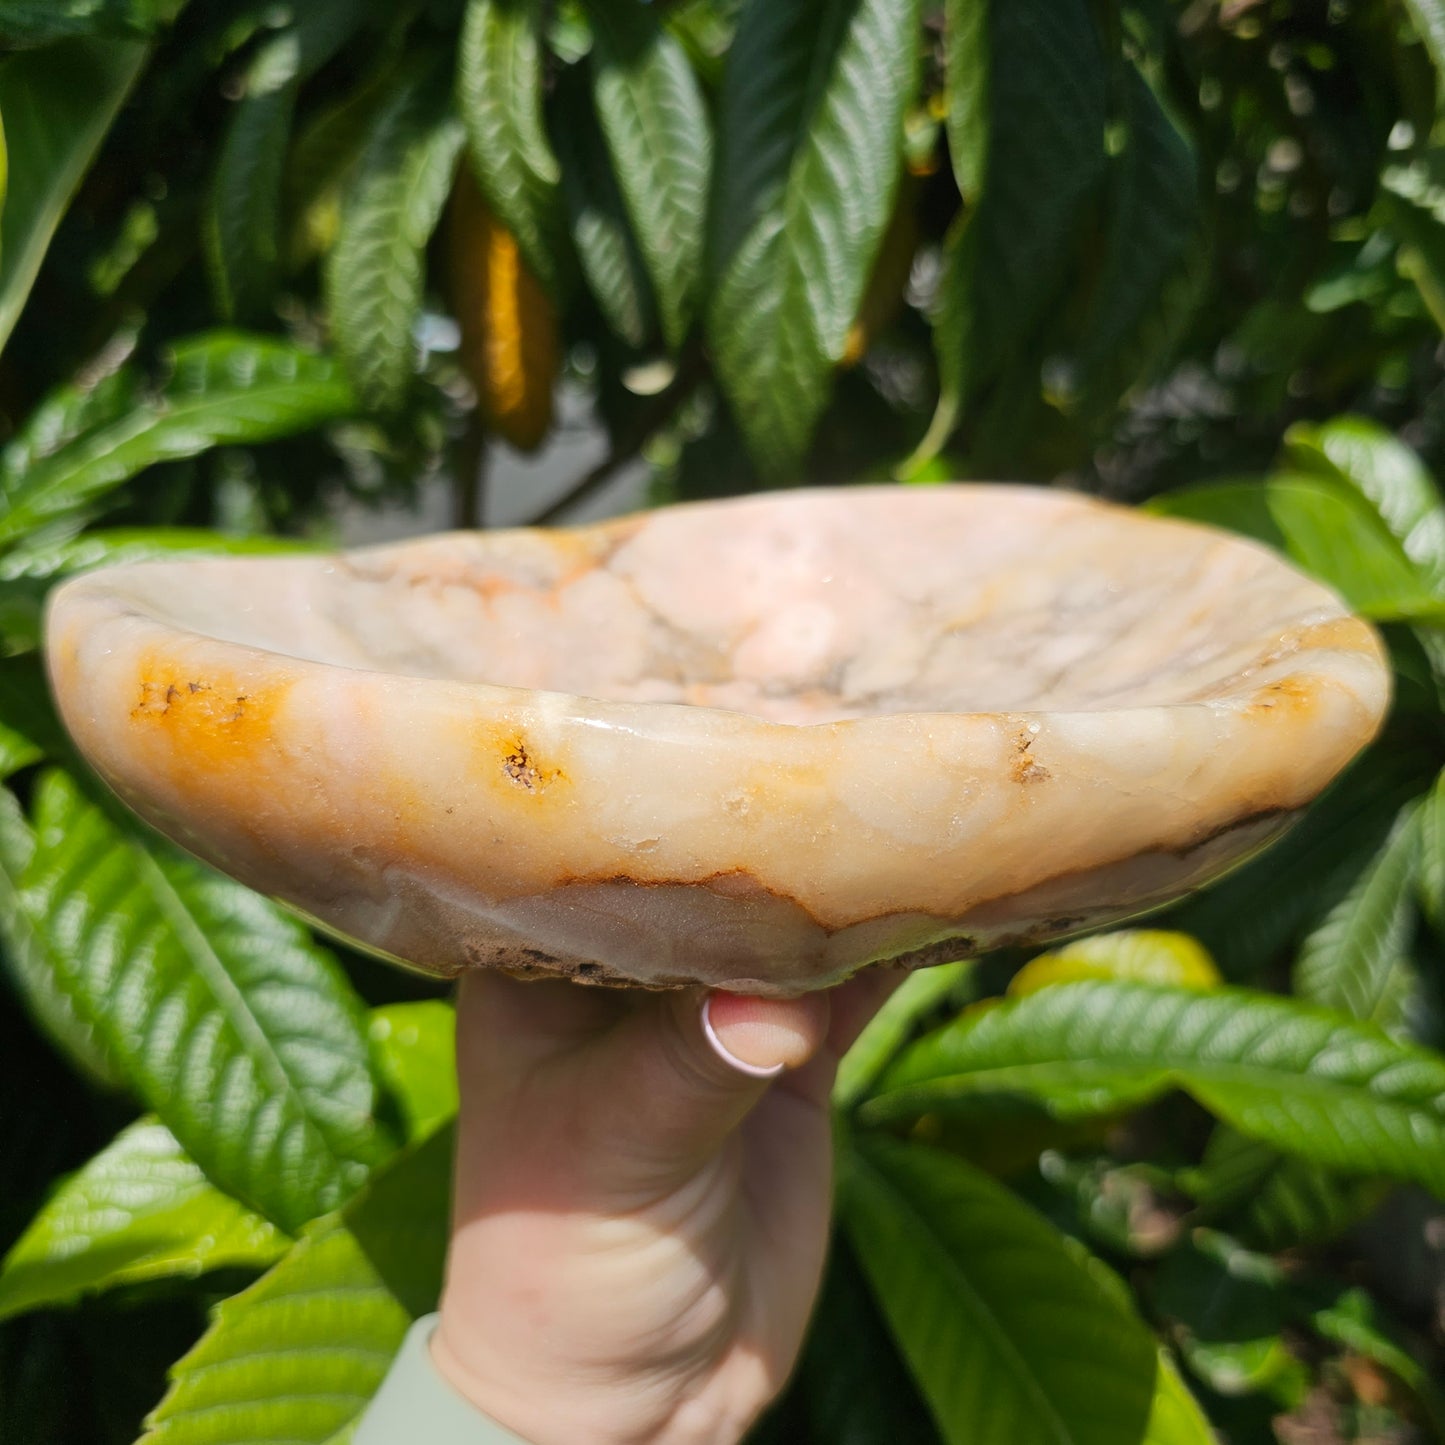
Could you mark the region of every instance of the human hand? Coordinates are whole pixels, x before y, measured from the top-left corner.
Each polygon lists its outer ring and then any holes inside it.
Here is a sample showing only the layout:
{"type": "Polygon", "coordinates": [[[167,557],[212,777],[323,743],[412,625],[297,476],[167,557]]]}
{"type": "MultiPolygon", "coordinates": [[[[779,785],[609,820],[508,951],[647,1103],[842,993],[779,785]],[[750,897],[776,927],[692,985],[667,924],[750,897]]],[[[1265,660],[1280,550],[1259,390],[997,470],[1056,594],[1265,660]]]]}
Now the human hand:
{"type": "Polygon", "coordinates": [[[793,1365],[817,1291],[827,1242],[832,1189],[829,1093],[839,1057],[897,980],[875,970],[832,992],[782,1002],[712,993],[705,1018],[702,993],[640,994],[476,973],[463,979],[458,1008],[460,1113],[452,1240],[432,1358],[445,1377],[485,1413],[536,1445],[733,1445],[782,1387],[793,1365]]]}

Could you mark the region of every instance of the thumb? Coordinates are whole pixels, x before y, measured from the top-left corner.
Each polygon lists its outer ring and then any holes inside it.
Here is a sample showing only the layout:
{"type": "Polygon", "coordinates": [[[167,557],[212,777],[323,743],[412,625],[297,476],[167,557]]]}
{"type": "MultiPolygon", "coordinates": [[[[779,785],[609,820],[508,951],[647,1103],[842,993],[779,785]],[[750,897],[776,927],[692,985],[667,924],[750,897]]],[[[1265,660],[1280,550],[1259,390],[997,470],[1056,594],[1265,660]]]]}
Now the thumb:
{"type": "Polygon", "coordinates": [[[690,992],[661,996],[630,1017],[607,1037],[609,1088],[602,1126],[620,1173],[663,1184],[688,1177],[718,1151],[779,1074],[808,1063],[828,1035],[829,1004],[826,994],[817,993],[794,999],[770,999],[717,992],[702,995],[690,992]]]}

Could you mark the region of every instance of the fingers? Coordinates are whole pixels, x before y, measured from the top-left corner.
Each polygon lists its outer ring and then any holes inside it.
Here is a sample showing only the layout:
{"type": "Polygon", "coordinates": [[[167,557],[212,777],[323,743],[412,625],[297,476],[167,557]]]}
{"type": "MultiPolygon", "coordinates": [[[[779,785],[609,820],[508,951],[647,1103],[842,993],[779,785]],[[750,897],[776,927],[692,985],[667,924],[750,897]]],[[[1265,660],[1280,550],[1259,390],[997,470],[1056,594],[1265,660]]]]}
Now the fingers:
{"type": "Polygon", "coordinates": [[[493,972],[470,973],[462,982],[458,1013],[458,1063],[468,1128],[493,1174],[499,1155],[511,1159],[511,1174],[596,1196],[626,1202],[675,1185],[711,1160],[775,1080],[780,1093],[808,1110],[826,1107],[838,1058],[904,974],[873,970],[834,991],[787,1000],[695,991],[656,995],[579,987],[565,982],[521,982],[493,972]]]}
{"type": "Polygon", "coordinates": [[[786,1001],[718,993],[663,996],[627,1018],[597,1043],[600,1071],[599,1119],[621,1183],[667,1188],[669,1180],[688,1177],[715,1154],[779,1073],[803,1066],[822,1045],[828,1030],[829,1006],[826,995],[816,994],[786,1001]]]}
{"type": "Polygon", "coordinates": [[[749,1078],[768,1079],[805,1063],[818,1046],[816,1008],[802,1007],[802,1001],[779,1001],[712,991],[703,1002],[701,1021],[705,1039],[724,1064],[749,1078]]]}
{"type": "Polygon", "coordinates": [[[864,970],[840,986],[833,994],[832,1018],[828,1041],[830,1051],[840,1060],[886,1001],[910,977],[910,970],[903,968],[872,967],[864,970]]]}

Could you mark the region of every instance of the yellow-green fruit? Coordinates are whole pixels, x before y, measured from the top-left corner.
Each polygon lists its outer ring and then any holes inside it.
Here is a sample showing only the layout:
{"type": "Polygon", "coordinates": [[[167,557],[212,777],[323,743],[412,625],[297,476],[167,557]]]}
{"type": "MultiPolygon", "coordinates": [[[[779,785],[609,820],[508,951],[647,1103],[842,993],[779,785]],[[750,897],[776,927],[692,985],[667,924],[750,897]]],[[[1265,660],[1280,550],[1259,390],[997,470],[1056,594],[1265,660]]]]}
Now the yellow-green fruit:
{"type": "Polygon", "coordinates": [[[451,199],[449,225],[451,294],[461,333],[460,358],[490,429],[525,452],[538,448],[552,422],[554,384],[559,364],[557,320],[552,303],[524,262],[515,238],[487,207],[468,166],[463,165],[451,199]]]}

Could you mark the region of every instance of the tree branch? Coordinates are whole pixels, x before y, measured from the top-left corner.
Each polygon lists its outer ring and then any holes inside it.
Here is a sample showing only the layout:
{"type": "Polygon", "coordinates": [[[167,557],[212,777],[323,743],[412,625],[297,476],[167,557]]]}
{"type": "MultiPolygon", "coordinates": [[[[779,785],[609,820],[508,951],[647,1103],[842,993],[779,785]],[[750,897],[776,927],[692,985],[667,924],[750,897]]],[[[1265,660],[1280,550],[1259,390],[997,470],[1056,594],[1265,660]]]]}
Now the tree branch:
{"type": "Polygon", "coordinates": [[[682,353],[673,380],[641,409],[629,431],[617,440],[608,456],[583,475],[556,500],[536,514],[526,525],[545,526],[554,524],[574,507],[591,496],[637,456],[652,436],[666,424],[707,373],[708,367],[700,344],[695,344],[682,353]]]}

